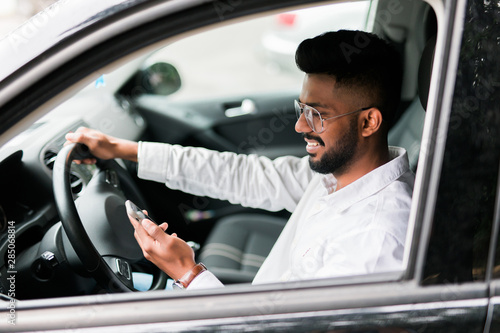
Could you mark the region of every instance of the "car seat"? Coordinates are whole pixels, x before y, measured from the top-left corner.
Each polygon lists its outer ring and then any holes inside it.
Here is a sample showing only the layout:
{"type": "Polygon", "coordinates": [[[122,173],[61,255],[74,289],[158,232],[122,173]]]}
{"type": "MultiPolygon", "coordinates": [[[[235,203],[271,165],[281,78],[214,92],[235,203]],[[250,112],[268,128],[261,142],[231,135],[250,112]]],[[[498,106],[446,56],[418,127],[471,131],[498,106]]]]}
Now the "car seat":
{"type": "Polygon", "coordinates": [[[209,235],[201,251],[198,259],[206,265],[212,273],[216,275],[223,283],[238,283],[251,282],[279,236],[287,221],[286,219],[262,214],[237,214],[220,219],[209,235]]]}
{"type": "Polygon", "coordinates": [[[414,173],[416,170],[420,150],[422,134],[425,116],[425,109],[427,105],[428,94],[436,40],[436,36],[432,36],[427,42],[421,56],[418,74],[418,94],[395,125],[390,130],[388,136],[388,141],[389,145],[397,146],[405,148],[408,154],[410,168],[414,173]]]}

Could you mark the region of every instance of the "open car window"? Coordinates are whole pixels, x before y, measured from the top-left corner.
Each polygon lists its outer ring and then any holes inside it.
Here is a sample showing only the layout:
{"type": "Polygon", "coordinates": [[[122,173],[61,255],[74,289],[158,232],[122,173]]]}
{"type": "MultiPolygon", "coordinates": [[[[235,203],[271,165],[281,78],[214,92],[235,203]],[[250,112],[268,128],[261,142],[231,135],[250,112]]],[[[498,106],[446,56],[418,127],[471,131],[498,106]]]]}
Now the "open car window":
{"type": "MultiPolygon", "coordinates": [[[[412,8],[393,9],[392,17],[375,16],[376,4],[371,1],[358,1],[286,11],[212,29],[183,38],[126,63],[111,72],[97,72],[92,83],[56,108],[4,147],[4,154],[16,157],[5,168],[14,168],[20,161],[16,151],[23,151],[23,160],[29,161],[44,180],[35,183],[50,194],[55,157],[63,146],[65,133],[76,130],[80,126],[95,128],[111,135],[125,139],[155,141],[247,153],[256,153],[274,158],[289,154],[297,156],[305,156],[303,139],[294,132],[295,116],[293,100],[297,98],[304,75],[294,65],[294,52],[301,40],[330,30],[349,29],[377,32],[400,49],[414,47],[420,55],[434,30],[421,32],[417,23],[404,39],[397,28],[391,29],[390,21],[395,25],[411,12],[412,8]]],[[[183,238],[192,242],[194,248],[203,248],[197,253],[206,259],[208,253],[217,253],[224,260],[231,262],[226,269],[239,264],[238,272],[222,281],[228,283],[250,283],[291,213],[285,211],[269,213],[195,195],[182,195],[159,184],[139,184],[153,216],[168,220],[171,227],[183,238]],[[267,216],[278,225],[266,238],[272,239],[249,257],[242,256],[237,247],[222,247],[203,252],[207,237],[220,219],[243,215],[251,219],[253,214],[267,216]]],[[[6,221],[15,220],[23,228],[18,238],[26,241],[23,250],[30,251],[25,257],[37,263],[25,273],[37,282],[30,287],[20,286],[22,298],[71,296],[71,287],[57,288],[58,279],[51,281],[53,272],[46,272],[45,259],[40,257],[47,231],[61,236],[63,246],[51,244],[58,252],[55,257],[69,257],[66,269],[79,264],[55,214],[45,223],[26,215],[35,207],[49,207],[54,204],[34,196],[20,199],[20,204],[14,204],[15,198],[4,198],[3,209],[6,221]],[[48,282],[56,291],[43,287],[48,282]]],[[[411,155],[413,172],[417,165],[424,115],[415,86],[418,56],[412,54],[408,59],[400,121],[390,136],[391,144],[404,146],[411,155]]],[[[73,196],[78,198],[90,190],[96,167],[74,165],[71,170],[73,196]]],[[[136,277],[136,288],[148,290],[154,282],[139,266],[130,268],[136,277]]],[[[87,294],[95,291],[94,280],[85,278],[76,281],[87,294]]],[[[433,15],[429,5],[415,6],[426,18],[433,15]]],[[[135,176],[135,165],[125,162],[128,172],[135,176]]],[[[394,272],[388,279],[397,279],[402,272],[394,272]]],[[[121,269],[118,261],[113,261],[117,270],[121,269]]],[[[107,251],[106,244],[97,247],[107,251]]]]}

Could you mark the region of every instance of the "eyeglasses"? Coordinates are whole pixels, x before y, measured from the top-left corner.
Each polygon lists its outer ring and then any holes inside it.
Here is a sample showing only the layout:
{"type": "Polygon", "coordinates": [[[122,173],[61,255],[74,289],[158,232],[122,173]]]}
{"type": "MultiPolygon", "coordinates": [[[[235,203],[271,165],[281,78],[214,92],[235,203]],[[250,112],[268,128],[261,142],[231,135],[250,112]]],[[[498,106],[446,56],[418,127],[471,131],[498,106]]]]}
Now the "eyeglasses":
{"type": "Polygon", "coordinates": [[[320,134],[325,130],[323,122],[327,120],[338,118],[358,112],[367,110],[371,108],[371,107],[362,108],[354,111],[335,116],[327,118],[322,118],[320,112],[314,108],[310,106],[295,100],[294,103],[297,119],[299,119],[303,112],[307,123],[312,130],[316,133],[320,134]]]}

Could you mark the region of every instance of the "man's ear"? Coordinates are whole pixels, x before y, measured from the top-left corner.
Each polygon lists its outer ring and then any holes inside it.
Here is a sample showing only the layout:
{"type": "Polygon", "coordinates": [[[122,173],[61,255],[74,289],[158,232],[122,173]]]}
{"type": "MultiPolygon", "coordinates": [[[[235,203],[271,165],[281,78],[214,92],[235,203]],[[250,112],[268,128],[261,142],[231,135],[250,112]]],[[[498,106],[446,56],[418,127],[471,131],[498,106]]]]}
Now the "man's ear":
{"type": "Polygon", "coordinates": [[[368,137],[372,135],[378,131],[382,125],[383,118],[381,113],[379,109],[374,107],[362,112],[360,119],[362,122],[361,135],[364,137],[368,137]]]}

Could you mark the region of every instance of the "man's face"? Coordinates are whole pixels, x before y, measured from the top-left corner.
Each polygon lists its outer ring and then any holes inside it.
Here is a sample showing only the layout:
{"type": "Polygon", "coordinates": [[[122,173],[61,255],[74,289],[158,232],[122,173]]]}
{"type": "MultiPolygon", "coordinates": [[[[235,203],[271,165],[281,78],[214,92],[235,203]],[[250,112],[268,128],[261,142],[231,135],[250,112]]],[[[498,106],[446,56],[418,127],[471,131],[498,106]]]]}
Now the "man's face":
{"type": "MultiPolygon", "coordinates": [[[[303,114],[297,122],[295,128],[298,133],[302,133],[307,144],[306,149],[310,157],[309,161],[311,169],[322,174],[332,173],[337,176],[347,171],[349,167],[356,157],[358,142],[358,112],[344,117],[323,121],[324,130],[321,134],[316,133],[310,128],[305,119],[303,114]]],[[[335,79],[330,76],[323,74],[307,74],[304,80],[302,90],[300,97],[300,102],[309,105],[319,111],[323,119],[339,115],[353,111],[352,103],[348,103],[348,96],[343,96],[339,90],[335,88],[335,79]]]]}

